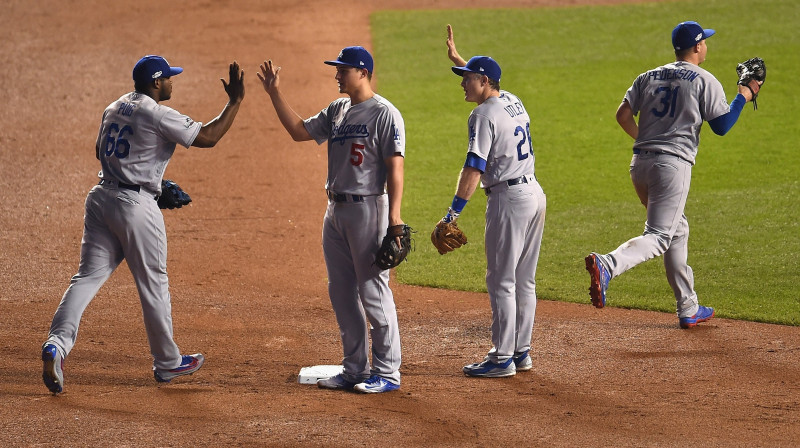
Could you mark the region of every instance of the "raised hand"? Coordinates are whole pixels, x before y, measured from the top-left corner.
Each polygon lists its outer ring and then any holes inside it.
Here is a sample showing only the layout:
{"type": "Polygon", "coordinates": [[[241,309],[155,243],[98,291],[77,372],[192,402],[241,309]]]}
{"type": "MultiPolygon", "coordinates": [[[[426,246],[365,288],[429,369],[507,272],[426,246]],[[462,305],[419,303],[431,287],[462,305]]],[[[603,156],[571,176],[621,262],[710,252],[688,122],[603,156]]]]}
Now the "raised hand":
{"type": "Polygon", "coordinates": [[[270,59],[259,65],[261,72],[256,75],[262,83],[264,89],[269,95],[277,91],[279,86],[279,72],[282,67],[275,67],[270,59]]]}
{"type": "Polygon", "coordinates": [[[227,82],[221,78],[224,88],[229,97],[229,103],[238,104],[243,100],[245,94],[244,81],[243,83],[244,73],[235,60],[229,67],[229,82],[227,82]]]}
{"type": "Polygon", "coordinates": [[[454,41],[453,31],[451,25],[447,24],[447,29],[448,37],[446,43],[448,50],[448,56],[451,61],[458,66],[465,66],[467,61],[462,58],[459,54],[456,48],[454,41]]]}

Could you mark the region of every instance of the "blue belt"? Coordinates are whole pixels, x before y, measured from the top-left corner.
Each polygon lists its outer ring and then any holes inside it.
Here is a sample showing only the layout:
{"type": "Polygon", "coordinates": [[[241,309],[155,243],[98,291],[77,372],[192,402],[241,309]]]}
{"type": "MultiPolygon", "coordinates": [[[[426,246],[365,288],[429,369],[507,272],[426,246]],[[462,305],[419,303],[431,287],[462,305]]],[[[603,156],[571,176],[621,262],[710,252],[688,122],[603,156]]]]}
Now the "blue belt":
{"type": "MultiPolygon", "coordinates": [[[[137,192],[137,193],[140,192],[140,187],[139,185],[135,185],[123,183],[121,182],[117,182],[117,187],[121,188],[137,192]]],[[[110,180],[102,179],[99,181],[99,185],[110,184],[111,184],[110,180]]]]}
{"type": "Polygon", "coordinates": [[[676,154],[658,151],[645,150],[635,149],[637,148],[633,149],[633,153],[634,155],[641,154],[652,154],[657,155],[662,154],[676,157],[690,164],[691,165],[693,165],[693,163],[686,159],[676,154]]]}
{"type": "Polygon", "coordinates": [[[327,195],[328,199],[334,202],[364,202],[365,196],[360,195],[348,194],[344,194],[334,193],[330,191],[327,191],[327,195]]]}
{"type": "MultiPolygon", "coordinates": [[[[522,176],[514,179],[510,179],[500,183],[504,183],[509,186],[513,186],[524,183],[528,183],[528,179],[526,174],[522,176]]],[[[485,191],[487,195],[491,192],[491,187],[489,188],[485,188],[485,191]]]]}

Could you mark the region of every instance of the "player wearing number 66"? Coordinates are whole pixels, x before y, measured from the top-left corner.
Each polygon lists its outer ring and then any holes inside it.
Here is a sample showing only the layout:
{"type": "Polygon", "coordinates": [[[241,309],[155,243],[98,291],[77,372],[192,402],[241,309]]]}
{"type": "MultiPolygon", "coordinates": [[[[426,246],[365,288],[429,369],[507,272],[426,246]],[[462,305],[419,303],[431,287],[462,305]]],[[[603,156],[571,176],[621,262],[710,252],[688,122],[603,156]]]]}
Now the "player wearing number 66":
{"type": "MultiPolygon", "coordinates": [[[[136,283],[142,308],[145,327],[153,360],[153,374],[158,382],[168,382],[177,376],[192,374],[203,365],[202,354],[182,355],[174,341],[168,280],[166,268],[167,246],[164,218],[155,199],[160,194],[163,174],[178,144],[187,147],[213,147],[231,127],[244,95],[243,73],[235,61],[229,67],[229,82],[222,81],[228,102],[221,114],[204,125],[159,103],[170,99],[172,92],[172,76],[182,73],[183,68],[170,66],[163,57],[151,55],[141,58],[135,65],[132,74],[135,90],[124,95],[109,105],[104,112],[94,154],[101,164],[100,181],[88,194],[85,203],[84,225],[79,268],[62,298],[53,318],[48,338],[42,347],[43,381],[53,394],[62,392],[64,381],[62,363],[75,344],[82,314],[99,289],[125,258],[136,283]]],[[[128,316],[123,326],[136,320],[134,316],[128,316]]]]}
{"type": "MultiPolygon", "coordinates": [[[[689,191],[692,167],[697,155],[701,125],[706,120],[714,134],[723,135],[737,122],[744,104],[753,99],[753,92],[746,86],[739,86],[737,95],[731,104],[727,103],[722,85],[711,73],[699,67],[706,59],[707,49],[706,40],[716,33],[713,29],[704,29],[696,21],[678,23],[672,31],[672,42],[676,61],[642,73],[633,82],[617,111],[616,118],[622,129],[634,139],[630,174],[635,190],[646,210],[646,221],[643,235],[630,239],[608,254],[591,253],[584,259],[590,275],[590,295],[592,304],[599,309],[605,306],[609,281],[637,265],[663,254],[666,275],[674,293],[680,328],[691,328],[714,317],[714,309],[699,305],[691,267],[687,265],[689,226],[684,211],[689,191]]],[[[588,183],[591,189],[603,187],[591,179],[588,183]]]]}

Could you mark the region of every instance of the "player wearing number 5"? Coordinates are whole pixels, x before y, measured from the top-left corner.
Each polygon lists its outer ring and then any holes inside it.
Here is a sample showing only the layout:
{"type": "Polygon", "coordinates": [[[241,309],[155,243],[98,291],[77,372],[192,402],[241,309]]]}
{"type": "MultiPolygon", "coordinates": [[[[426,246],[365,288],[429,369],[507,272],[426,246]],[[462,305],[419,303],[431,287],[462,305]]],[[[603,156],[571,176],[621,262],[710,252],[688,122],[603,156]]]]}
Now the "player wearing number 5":
{"type": "MultiPolygon", "coordinates": [[[[639,200],[646,208],[646,221],[643,235],[630,239],[609,254],[590,253],[585,259],[586,267],[590,274],[590,294],[592,304],[601,309],[605,304],[609,281],[637,265],[662,254],[667,278],[674,293],[680,328],[691,328],[714,317],[714,309],[699,305],[691,267],[687,264],[689,227],[684,211],[689,191],[692,168],[697,154],[701,124],[706,120],[714,134],[724,135],[737,121],[745,103],[753,99],[751,88],[740,86],[734,100],[728,105],[722,85],[711,73],[699,67],[706,59],[707,49],[706,40],[716,33],[711,29],[704,29],[694,21],[679,23],[671,32],[676,61],[653,69],[639,75],[626,93],[616,113],[617,120],[622,129],[634,139],[630,175],[639,200]]],[[[751,87],[758,90],[758,84],[751,87]]]]}
{"type": "Polygon", "coordinates": [[[244,95],[243,73],[235,61],[229,67],[229,82],[221,81],[229,100],[220,115],[204,125],[160,103],[171,98],[172,90],[172,77],[184,71],[179,67],[171,67],[163,57],[151,55],[141,58],[133,69],[134,91],[124,95],[109,105],[104,112],[96,146],[96,156],[102,167],[99,184],[93,187],[86,197],[80,264],[54,315],[49,334],[42,351],[44,383],[53,394],[63,391],[64,379],[62,365],[75,343],[82,314],[99,289],[122,261],[126,260],[137,286],[153,363],[154,378],[160,382],[168,382],[177,376],[191,374],[202,366],[204,359],[201,354],[182,355],[173,339],[171,304],[166,267],[167,247],[164,219],[155,199],[160,193],[162,177],[177,144],[187,147],[213,147],[231,127],[244,95]]]}
{"type": "Polygon", "coordinates": [[[451,70],[460,77],[466,101],[477,103],[468,120],[469,139],[466,160],[459,177],[456,192],[450,208],[437,226],[456,220],[480,183],[487,196],[485,234],[485,253],[487,260],[486,283],[492,311],[491,337],[493,345],[484,360],[464,367],[462,372],[473,377],[505,377],[533,368],[529,354],[536,307],[535,277],[545,220],[546,201],[544,193],[535,176],[533,147],[531,141],[530,119],[519,97],[500,89],[501,68],[496,61],[486,56],[474,56],[467,63],[456,51],[451,28],[448,24],[448,56],[457,65],[451,70]]]}
{"type": "Polygon", "coordinates": [[[326,185],[328,204],[323,222],[322,241],[328,276],[329,295],[339,328],[344,352],[343,373],[317,383],[320,388],[354,390],[363,393],[379,393],[399,389],[400,383],[401,349],[396,309],[389,283],[389,271],[376,266],[376,256],[388,227],[403,224],[401,213],[405,143],[404,122],[398,110],[388,101],[372,90],[373,57],[362,46],[344,47],[337,59],[324,62],[335,67],[339,92],[348,96],[333,101],[316,115],[304,120],[290,107],[280,90],[279,69],[269,59],[261,67],[258,76],[270,98],[280,121],[295,141],[315,140],[319,145],[327,140],[328,174],[326,185]],[[369,358],[369,335],[372,339],[372,367],[369,358]]]}

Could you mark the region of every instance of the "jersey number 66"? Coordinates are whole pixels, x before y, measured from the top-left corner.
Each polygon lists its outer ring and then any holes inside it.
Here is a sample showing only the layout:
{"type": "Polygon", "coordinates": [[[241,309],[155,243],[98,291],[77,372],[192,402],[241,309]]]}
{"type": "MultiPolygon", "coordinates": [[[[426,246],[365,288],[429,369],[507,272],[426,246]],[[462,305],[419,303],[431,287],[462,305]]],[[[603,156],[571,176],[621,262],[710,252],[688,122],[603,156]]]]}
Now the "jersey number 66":
{"type": "Polygon", "coordinates": [[[118,123],[111,123],[106,139],[106,145],[105,152],[106,156],[111,156],[113,155],[121,159],[125,158],[129,155],[130,149],[130,142],[125,138],[126,134],[133,135],[133,129],[128,125],[126,125],[120,129],[118,123]]]}

